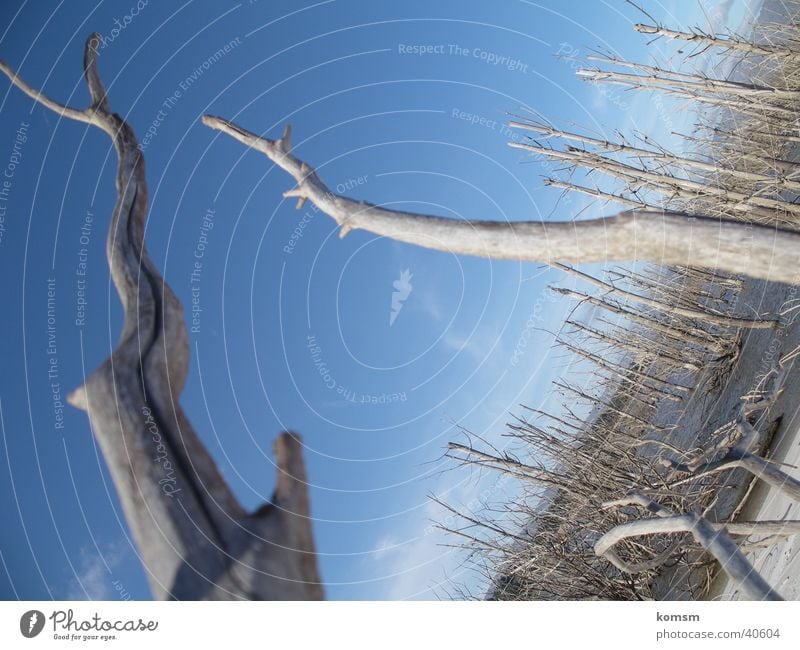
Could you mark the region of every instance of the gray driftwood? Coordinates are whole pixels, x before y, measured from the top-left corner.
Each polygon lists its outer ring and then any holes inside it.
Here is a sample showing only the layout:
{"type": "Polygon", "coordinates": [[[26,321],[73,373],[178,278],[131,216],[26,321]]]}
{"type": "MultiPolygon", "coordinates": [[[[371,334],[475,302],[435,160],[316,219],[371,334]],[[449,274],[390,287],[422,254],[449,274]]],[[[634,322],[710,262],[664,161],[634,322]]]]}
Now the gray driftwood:
{"type": "Polygon", "coordinates": [[[281,139],[273,140],[256,135],[223,118],[205,115],[203,123],[262,153],[295,180],[296,187],[284,193],[284,197],[297,197],[300,205],[307,200],[336,221],[344,237],[350,230],[361,229],[399,241],[437,250],[496,259],[517,260],[548,264],[643,260],[659,264],[713,269],[786,283],[796,283],[798,278],[796,267],[797,252],[800,248],[800,233],[772,227],[655,209],[631,209],[609,217],[576,221],[547,222],[539,221],[509,222],[459,220],[387,209],[371,203],[353,200],[332,192],[312,167],[292,154],[289,127],[281,139]]]}
{"type": "Polygon", "coordinates": [[[272,501],[253,513],[245,512],[220,474],[177,402],[185,381],[190,356],[182,306],[148,256],[144,242],[144,228],[147,212],[147,192],[143,157],[131,126],[111,110],[97,67],[99,35],[93,34],[87,41],[83,63],[92,105],[83,110],[60,105],[31,87],[3,62],[0,68],[15,85],[40,104],[62,116],[98,127],[110,135],[118,155],[117,196],[107,242],[107,253],[111,274],[126,313],[120,342],[112,354],[69,398],[72,404],[86,411],[107,463],[135,539],[155,597],[165,599],[318,599],[323,597],[312,536],[306,478],[299,437],[284,432],[275,442],[277,484],[272,501]]]}
{"type": "MultiPolygon", "coordinates": [[[[750,522],[739,524],[713,524],[695,512],[678,515],[674,514],[642,493],[633,493],[626,498],[606,505],[610,507],[638,505],[656,514],[656,518],[635,520],[620,524],[600,537],[595,546],[596,555],[605,558],[620,570],[632,573],[642,570],[640,566],[630,566],[613,551],[615,545],[625,539],[642,535],[690,532],[695,540],[716,559],[734,583],[738,584],[752,599],[777,601],[783,599],[752,566],[735,542],[729,537],[728,532],[748,535],[762,533],[787,535],[798,531],[797,522],[750,522]]],[[[663,561],[674,549],[674,545],[656,559],[663,561]]]]}
{"type": "MultiPolygon", "coordinates": [[[[747,537],[754,535],[769,536],[765,541],[769,543],[778,538],[800,533],[800,520],[712,523],[696,513],[675,514],[641,492],[633,492],[624,499],[608,503],[606,507],[637,505],[657,514],[657,518],[632,520],[618,525],[603,535],[595,545],[595,554],[606,559],[623,572],[634,573],[644,570],[643,566],[630,564],[615,554],[614,546],[625,539],[642,535],[691,533],[696,541],[718,561],[723,571],[752,598],[774,600],[781,599],[753,567],[730,536],[739,535],[747,537]]],[[[796,348],[780,358],[758,387],[740,407],[736,419],[727,426],[733,433],[686,463],[679,463],[669,459],[661,459],[660,463],[679,473],[689,473],[691,478],[674,483],[673,486],[716,472],[740,468],[796,500],[800,500],[800,481],[790,476],[774,464],[749,450],[759,439],[759,433],[749,418],[759,411],[768,411],[782,392],[784,383],[795,360],[800,354],[800,348],[796,348]],[[725,455],[719,460],[709,460],[722,451],[725,455]]],[[[681,548],[677,542],[655,559],[656,564],[665,561],[675,548],[681,548]]]]}

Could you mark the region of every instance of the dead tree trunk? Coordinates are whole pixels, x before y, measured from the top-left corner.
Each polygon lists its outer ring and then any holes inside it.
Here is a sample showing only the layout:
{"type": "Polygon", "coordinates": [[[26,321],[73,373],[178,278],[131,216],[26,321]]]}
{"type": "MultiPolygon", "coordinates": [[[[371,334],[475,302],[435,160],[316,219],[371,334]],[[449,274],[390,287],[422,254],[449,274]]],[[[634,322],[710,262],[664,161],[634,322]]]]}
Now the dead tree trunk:
{"type": "Polygon", "coordinates": [[[148,200],[143,157],[132,128],[111,110],[97,67],[99,35],[94,33],[85,44],[84,69],[92,104],[83,110],[60,105],[26,84],[2,61],[0,68],[14,84],[41,105],[67,118],[99,127],[111,137],[118,156],[117,195],[107,242],[107,253],[111,274],[126,313],[120,342],[112,354],[69,398],[72,404],[87,411],[93,432],[101,447],[147,571],[153,595],[160,599],[316,599],[323,597],[311,530],[307,487],[299,437],[285,432],[274,443],[278,478],[272,502],[248,515],[230,490],[178,404],[188,369],[189,350],[182,306],[148,256],[143,240],[148,200]]]}

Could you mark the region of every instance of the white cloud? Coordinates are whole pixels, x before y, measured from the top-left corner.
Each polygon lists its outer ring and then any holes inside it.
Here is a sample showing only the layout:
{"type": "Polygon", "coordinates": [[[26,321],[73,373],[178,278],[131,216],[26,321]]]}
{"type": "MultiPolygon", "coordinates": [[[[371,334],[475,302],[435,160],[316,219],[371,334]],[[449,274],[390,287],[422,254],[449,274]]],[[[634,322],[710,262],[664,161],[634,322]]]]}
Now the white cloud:
{"type": "Polygon", "coordinates": [[[76,573],[71,580],[67,590],[67,600],[109,600],[115,593],[113,582],[113,569],[121,563],[125,555],[125,547],[123,543],[118,542],[107,545],[98,552],[96,547],[88,544],[81,548],[76,567],[76,573]]]}
{"type": "Polygon", "coordinates": [[[441,343],[444,348],[459,353],[465,353],[472,357],[477,363],[481,363],[485,361],[488,350],[492,346],[486,347],[487,342],[478,332],[474,332],[468,337],[462,336],[454,332],[453,327],[447,329],[441,339],[441,343]]]}
{"type": "Polygon", "coordinates": [[[452,574],[463,558],[457,550],[442,546],[442,542],[453,543],[441,532],[434,528],[433,522],[443,520],[442,509],[435,502],[428,500],[416,527],[404,541],[392,535],[382,538],[371,557],[381,564],[381,574],[386,577],[383,590],[375,596],[380,599],[393,600],[426,600],[435,599],[445,593],[448,585],[448,575],[452,574]]]}
{"type": "Polygon", "coordinates": [[[707,10],[707,18],[708,24],[706,27],[713,33],[719,32],[730,26],[728,21],[733,6],[737,0],[722,0],[707,10]]]}
{"type": "MultiPolygon", "coordinates": [[[[467,561],[467,552],[454,546],[465,540],[454,534],[443,531],[436,525],[457,529],[467,523],[428,498],[413,526],[405,529],[402,539],[395,530],[380,538],[373,551],[367,557],[380,566],[381,581],[370,598],[391,600],[429,600],[447,597],[455,592],[455,588],[463,585],[474,595],[481,596],[486,586],[467,561]]],[[[507,502],[517,494],[518,486],[512,477],[494,472],[478,472],[463,468],[441,474],[431,491],[446,504],[465,514],[479,515],[484,504],[490,502],[507,502]]],[[[366,569],[373,573],[374,565],[366,569]]],[[[498,439],[489,442],[500,444],[498,439]]]]}
{"type": "Polygon", "coordinates": [[[436,291],[429,286],[423,285],[416,288],[413,296],[404,306],[410,310],[416,311],[427,317],[434,323],[441,323],[444,319],[441,306],[441,300],[436,291]]]}

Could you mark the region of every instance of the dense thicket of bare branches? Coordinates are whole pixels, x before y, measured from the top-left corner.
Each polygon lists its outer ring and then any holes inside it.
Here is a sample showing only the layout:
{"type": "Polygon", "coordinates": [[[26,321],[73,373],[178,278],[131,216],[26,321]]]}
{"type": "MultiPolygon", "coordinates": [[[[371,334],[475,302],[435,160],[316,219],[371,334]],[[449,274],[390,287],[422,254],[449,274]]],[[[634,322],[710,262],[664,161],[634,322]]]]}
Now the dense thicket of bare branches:
{"type": "MultiPolygon", "coordinates": [[[[742,334],[726,320],[750,280],[709,269],[654,265],[608,271],[604,282],[565,268],[596,289],[552,287],[578,306],[557,336],[556,344],[569,353],[572,380],[558,380],[554,388],[566,397],[558,414],[531,412],[510,422],[507,435],[517,455],[451,443],[449,455],[468,467],[509,473],[522,485],[516,502],[470,514],[470,539],[461,541],[470,564],[484,577],[490,599],[636,599],[658,597],[656,577],[670,571],[681,576],[684,591],[701,594],[714,559],[753,598],[779,599],[779,595],[754,572],[741,551],[800,532],[799,522],[716,522],[721,485],[747,482],[745,471],[797,500],[800,482],[754,451],[773,427],[770,412],[798,352],[784,354],[755,390],[744,396],[736,418],[712,430],[698,431],[691,447],[677,435],[682,405],[719,387],[738,359],[742,334]],[[497,535],[507,528],[514,536],[497,535]]],[[[592,56],[580,76],[589,81],[672,96],[698,107],[696,130],[681,137],[686,147],[679,153],[666,149],[646,135],[608,139],[560,128],[540,116],[516,117],[510,124],[531,136],[510,145],[562,165],[547,180],[548,184],[632,209],[665,209],[778,228],[800,229],[800,208],[795,196],[800,186],[800,166],[794,161],[795,123],[800,97],[800,45],[794,25],[761,26],[761,37],[720,36],[639,25],[636,29],[648,35],[690,42],[697,48],[684,52],[687,64],[703,61],[703,70],[634,63],[606,55],[592,56]],[[728,68],[730,75],[715,77],[708,69],[728,68]]],[[[780,330],[785,321],[776,313],[770,320],[780,330]]],[[[458,518],[445,527],[458,532],[458,518]]]]}

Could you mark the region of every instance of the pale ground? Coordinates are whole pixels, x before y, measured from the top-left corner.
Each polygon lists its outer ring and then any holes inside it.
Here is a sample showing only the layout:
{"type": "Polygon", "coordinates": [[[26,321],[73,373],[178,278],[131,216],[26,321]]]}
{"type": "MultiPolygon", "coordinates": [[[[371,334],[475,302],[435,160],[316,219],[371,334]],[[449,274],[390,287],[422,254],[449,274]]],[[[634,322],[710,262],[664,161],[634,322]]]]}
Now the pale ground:
{"type": "MultiPolygon", "coordinates": [[[[782,468],[790,475],[800,479],[800,399],[800,362],[796,362],[787,382],[785,392],[769,416],[783,418],[772,440],[765,441],[768,445],[765,455],[772,460],[794,466],[782,468]]],[[[756,570],[787,600],[800,600],[800,536],[795,535],[763,548],[746,553],[756,570]]],[[[800,519],[800,503],[795,502],[779,491],[768,487],[759,481],[755,481],[753,489],[745,498],[735,519],[741,521],[800,519]]],[[[730,582],[721,570],[711,583],[706,599],[715,600],[742,600],[747,599],[730,582]]],[[[784,355],[800,343],[800,319],[797,312],[793,312],[793,317],[777,335],[784,355]]],[[[762,291],[760,305],[775,308],[782,299],[785,304],[792,305],[800,296],[797,290],[777,286],[778,295],[772,296],[770,289],[762,291]]],[[[786,22],[789,8],[781,3],[767,1],[758,21],[786,22]]],[[[799,152],[795,151],[791,159],[796,159],[799,152]]]]}
{"type": "MultiPolygon", "coordinates": [[[[664,437],[684,450],[701,445],[709,432],[735,417],[742,397],[758,385],[758,379],[773,366],[773,361],[800,345],[800,309],[784,319],[785,325],[777,331],[755,330],[745,333],[737,363],[712,387],[699,390],[682,405],[678,427],[664,437]]],[[[740,470],[729,472],[725,485],[720,489],[718,503],[709,516],[718,521],[728,520],[735,511],[737,520],[779,520],[800,517],[800,505],[756,481],[752,490],[748,491],[752,476],[740,470]]],[[[800,358],[788,376],[783,393],[763,420],[761,452],[774,460],[800,466],[800,358]],[[774,436],[768,435],[771,426],[774,436]]],[[[800,599],[800,535],[785,539],[749,555],[769,583],[786,599],[800,599]]],[[[760,282],[751,284],[740,296],[735,309],[738,314],[778,312],[800,297],[796,289],[781,285],[766,285],[760,282]]],[[[658,599],[678,600],[698,597],[697,588],[704,578],[697,574],[690,576],[678,569],[665,571],[654,583],[654,593],[658,599]]],[[[706,599],[732,599],[741,598],[726,582],[724,575],[712,581],[706,599]]],[[[800,469],[784,468],[791,476],[800,478],[800,469]]]]}
{"type": "MultiPolygon", "coordinates": [[[[779,426],[768,446],[766,455],[772,460],[794,466],[782,468],[791,476],[800,479],[800,419],[800,363],[796,362],[787,380],[784,393],[770,412],[770,418],[782,418],[779,426]]],[[[800,536],[794,535],[763,548],[748,553],[748,557],[765,579],[787,600],[800,600],[800,536]]],[[[779,491],[768,487],[757,480],[735,519],[743,521],[800,519],[800,503],[794,501],[779,491]]],[[[785,354],[800,344],[800,320],[794,311],[794,317],[776,336],[779,345],[773,345],[772,350],[780,349],[780,353],[785,354]]],[[[727,579],[721,572],[712,583],[707,598],[718,600],[747,599],[727,579]]],[[[775,304],[781,300],[791,300],[796,297],[795,290],[784,289],[783,294],[776,296],[777,300],[764,300],[775,304]]],[[[747,357],[752,355],[743,355],[744,366],[749,366],[747,357]]],[[[762,348],[762,359],[766,351],[762,348]]]]}
{"type": "MultiPolygon", "coordinates": [[[[783,541],[747,554],[756,569],[786,600],[800,600],[800,536],[795,535],[787,538],[783,541]]],[[[758,484],[749,497],[738,519],[743,520],[775,520],[800,519],[800,502],[794,502],[777,490],[765,488],[764,484],[758,484]]],[[[792,431],[778,437],[776,447],[770,457],[774,460],[800,467],[800,427],[795,423],[792,431]]],[[[745,599],[722,574],[713,582],[708,598],[718,600],[745,599]]],[[[796,477],[800,477],[800,472],[789,467],[787,472],[796,477]]]]}
{"type": "MultiPolygon", "coordinates": [[[[795,311],[785,319],[786,325],[775,334],[752,333],[744,340],[740,358],[729,380],[725,384],[718,403],[731,402],[737,393],[772,363],[770,359],[786,354],[800,344],[800,319],[795,311]]],[[[800,479],[800,411],[800,363],[795,362],[784,386],[784,392],[769,413],[768,422],[780,420],[773,437],[764,441],[764,455],[775,461],[795,466],[783,468],[792,476],[800,479]]],[[[800,537],[792,536],[747,554],[760,573],[785,599],[800,600],[800,537]]],[[[732,495],[738,493],[738,499],[746,497],[734,519],[742,521],[800,519],[800,503],[794,502],[782,493],[756,480],[750,493],[740,494],[743,487],[746,491],[751,475],[741,475],[732,495]]],[[[743,309],[749,300],[761,311],[780,311],[782,307],[791,306],[800,295],[796,290],[781,285],[769,287],[755,286],[749,296],[743,296],[738,309],[743,309]]],[[[746,599],[727,579],[724,573],[720,572],[711,584],[706,598],[718,600],[746,599]]],[[[719,512],[722,519],[726,518],[729,513],[719,512]]]]}

